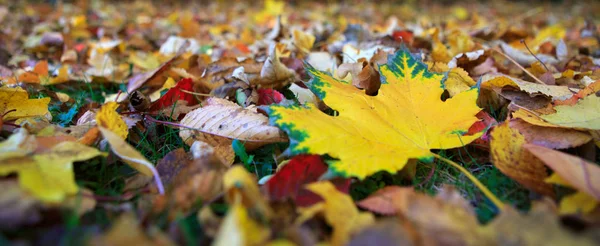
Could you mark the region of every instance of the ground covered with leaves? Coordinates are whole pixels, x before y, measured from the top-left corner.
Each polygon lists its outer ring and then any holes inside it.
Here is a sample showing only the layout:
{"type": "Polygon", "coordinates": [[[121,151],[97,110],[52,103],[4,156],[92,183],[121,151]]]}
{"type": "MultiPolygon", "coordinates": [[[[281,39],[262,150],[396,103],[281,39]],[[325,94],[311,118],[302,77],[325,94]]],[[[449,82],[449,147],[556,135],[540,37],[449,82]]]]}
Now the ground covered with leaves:
{"type": "Polygon", "coordinates": [[[357,2],[347,3],[268,0],[264,2],[166,3],[141,1],[113,2],[91,1],[7,2],[0,9],[0,245],[475,245],[600,245],[600,37],[599,20],[600,4],[593,1],[521,3],[498,1],[448,3],[411,1],[402,4],[357,2]]]}

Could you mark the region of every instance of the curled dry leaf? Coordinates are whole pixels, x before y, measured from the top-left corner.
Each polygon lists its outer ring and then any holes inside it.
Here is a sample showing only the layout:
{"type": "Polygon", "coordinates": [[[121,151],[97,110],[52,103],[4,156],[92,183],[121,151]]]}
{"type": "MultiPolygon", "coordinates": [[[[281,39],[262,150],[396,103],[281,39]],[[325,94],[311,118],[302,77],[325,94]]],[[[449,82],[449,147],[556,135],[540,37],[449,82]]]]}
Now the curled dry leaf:
{"type": "Polygon", "coordinates": [[[153,164],[149,162],[146,158],[133,147],[123,140],[120,136],[108,129],[101,126],[98,127],[103,136],[108,142],[110,146],[112,151],[118,156],[126,163],[135,169],[147,176],[154,176],[155,181],[157,185],[158,190],[160,194],[164,194],[164,189],[160,177],[153,164]]]}
{"type": "Polygon", "coordinates": [[[245,109],[236,104],[224,99],[214,98],[209,98],[205,103],[203,107],[190,112],[179,123],[187,128],[182,128],[179,134],[186,143],[190,145],[197,140],[203,141],[215,147],[216,154],[229,166],[233,163],[234,152],[231,146],[233,139],[238,139],[245,144],[246,150],[252,150],[269,143],[284,142],[288,140],[285,136],[277,127],[268,125],[268,118],[262,114],[258,113],[254,107],[250,107],[245,109]]]}
{"type": "Polygon", "coordinates": [[[547,175],[546,169],[541,161],[523,148],[525,141],[525,137],[516,129],[511,128],[507,121],[493,129],[491,135],[490,150],[493,163],[501,172],[515,180],[524,186],[538,193],[550,196],[554,196],[554,191],[551,185],[545,182],[547,175]]]}
{"type": "Polygon", "coordinates": [[[374,64],[368,62],[365,58],[361,58],[355,63],[349,63],[341,64],[338,69],[337,74],[339,78],[344,78],[350,73],[352,76],[352,84],[360,89],[365,89],[365,94],[372,96],[376,95],[381,85],[380,75],[378,71],[374,68],[374,64]]]}
{"type": "Polygon", "coordinates": [[[501,89],[506,86],[508,86],[519,89],[526,92],[531,95],[539,94],[548,96],[555,100],[564,100],[572,97],[573,93],[568,87],[564,86],[547,85],[539,84],[534,83],[525,81],[515,78],[509,76],[497,74],[487,74],[480,79],[484,82],[481,83],[482,88],[491,89],[501,89]]]}
{"type": "Polygon", "coordinates": [[[275,45],[271,45],[268,58],[265,61],[260,73],[260,77],[255,79],[250,79],[250,84],[255,85],[259,87],[274,88],[280,88],[290,84],[296,80],[296,74],[294,70],[290,69],[283,64],[280,60],[279,56],[277,53],[275,45]]]}

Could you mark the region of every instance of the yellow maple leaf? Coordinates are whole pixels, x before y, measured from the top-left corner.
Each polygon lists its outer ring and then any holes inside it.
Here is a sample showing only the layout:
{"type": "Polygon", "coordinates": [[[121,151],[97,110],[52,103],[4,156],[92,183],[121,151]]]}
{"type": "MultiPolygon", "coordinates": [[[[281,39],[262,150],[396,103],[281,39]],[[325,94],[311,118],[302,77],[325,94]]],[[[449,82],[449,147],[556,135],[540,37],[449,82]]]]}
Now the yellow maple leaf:
{"type": "Polygon", "coordinates": [[[51,98],[29,99],[28,93],[20,87],[11,88],[5,87],[0,87],[0,115],[6,113],[2,119],[6,121],[13,120],[21,118],[37,116],[43,116],[49,114],[48,107],[51,98]]]}
{"type": "Polygon", "coordinates": [[[537,158],[523,148],[523,144],[526,144],[525,137],[516,129],[510,128],[508,121],[496,127],[495,127],[491,134],[490,151],[493,164],[503,173],[528,188],[541,194],[553,196],[554,192],[553,187],[544,181],[547,177],[546,169],[543,163],[537,158]]]}
{"type": "Polygon", "coordinates": [[[345,176],[364,178],[379,171],[396,172],[402,169],[410,158],[432,161],[435,155],[429,150],[454,148],[463,146],[478,138],[480,134],[469,136],[462,136],[478,119],[474,116],[481,110],[476,104],[478,89],[473,89],[460,93],[445,101],[440,100],[443,90],[441,82],[443,75],[429,72],[424,64],[418,61],[406,50],[401,50],[388,60],[388,64],[380,66],[382,83],[378,96],[368,96],[348,82],[335,79],[326,73],[307,67],[307,71],[312,77],[309,85],[312,91],[340,114],[334,117],[321,112],[316,106],[298,107],[270,106],[271,122],[286,131],[291,139],[290,150],[293,154],[305,153],[326,154],[338,159],[330,163],[330,169],[345,176]]]}
{"type": "Polygon", "coordinates": [[[115,102],[108,102],[102,106],[96,115],[96,121],[98,125],[111,131],[116,134],[123,139],[127,138],[128,132],[128,128],[126,124],[119,114],[116,111],[119,105],[115,102]]]}
{"type": "Polygon", "coordinates": [[[315,193],[323,198],[325,202],[310,206],[315,209],[309,209],[306,211],[312,211],[309,213],[314,213],[314,210],[320,210],[323,214],[328,224],[333,228],[332,241],[332,245],[344,245],[353,233],[357,232],[374,222],[374,217],[371,213],[365,212],[360,212],[356,207],[351,197],[350,196],[338,191],[332,183],[327,181],[322,182],[318,182],[307,185],[307,189],[315,193]]]}
{"type": "MultiPolygon", "coordinates": [[[[103,154],[99,150],[76,142],[67,141],[58,144],[45,152],[37,153],[26,151],[16,155],[0,155],[0,176],[5,176],[12,173],[18,173],[20,186],[42,201],[47,202],[59,202],[64,200],[66,196],[75,194],[78,190],[75,180],[73,169],[73,162],[86,160],[103,154]]],[[[22,138],[21,134],[14,134],[6,141],[14,142],[16,138],[22,138]]],[[[12,146],[3,144],[0,148],[0,153],[5,153],[4,148],[12,146]]]]}
{"type": "Polygon", "coordinates": [[[270,231],[265,227],[251,219],[246,208],[240,203],[242,202],[238,200],[230,207],[224,220],[221,225],[218,233],[212,245],[223,246],[237,245],[241,246],[248,245],[264,245],[270,234],[270,231]]]}

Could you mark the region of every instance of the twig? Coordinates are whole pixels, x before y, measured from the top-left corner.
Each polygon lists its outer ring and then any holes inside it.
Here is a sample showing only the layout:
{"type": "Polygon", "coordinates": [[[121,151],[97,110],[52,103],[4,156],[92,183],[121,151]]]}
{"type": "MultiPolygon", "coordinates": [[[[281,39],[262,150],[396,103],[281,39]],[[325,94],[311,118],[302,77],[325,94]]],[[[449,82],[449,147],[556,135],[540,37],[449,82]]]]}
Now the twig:
{"type": "Polygon", "coordinates": [[[520,41],[526,48],[531,55],[538,61],[543,65],[546,70],[546,71],[550,71],[549,70],[545,63],[540,60],[530,49],[526,43],[524,39],[521,39],[520,41]]]}
{"type": "Polygon", "coordinates": [[[541,84],[546,85],[546,83],[545,83],[539,79],[523,67],[517,62],[509,56],[504,53],[498,49],[494,47],[491,47],[490,49],[495,52],[500,54],[516,65],[518,67],[531,77],[538,83],[541,84]]]}
{"type": "Polygon", "coordinates": [[[498,209],[502,211],[504,208],[504,204],[484,185],[472,174],[466,169],[459,164],[453,161],[434,153],[432,153],[432,155],[441,160],[451,165],[467,176],[482,192],[498,209]]]}

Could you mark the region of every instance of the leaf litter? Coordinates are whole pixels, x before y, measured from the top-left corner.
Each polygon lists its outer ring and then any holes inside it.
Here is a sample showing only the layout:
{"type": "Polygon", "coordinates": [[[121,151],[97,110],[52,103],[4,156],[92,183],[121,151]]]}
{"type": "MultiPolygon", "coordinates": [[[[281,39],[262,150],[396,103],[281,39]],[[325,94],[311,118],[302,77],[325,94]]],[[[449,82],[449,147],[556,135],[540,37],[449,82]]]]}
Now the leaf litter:
{"type": "Polygon", "coordinates": [[[0,41],[0,179],[0,241],[7,244],[168,245],[354,245],[481,245],[598,244],[600,187],[598,183],[600,155],[600,35],[597,15],[600,5],[594,1],[556,2],[546,4],[498,1],[450,3],[291,2],[268,0],[262,2],[160,3],[147,1],[123,2],[86,1],[12,2],[0,8],[0,21],[4,27],[0,41]]]}

